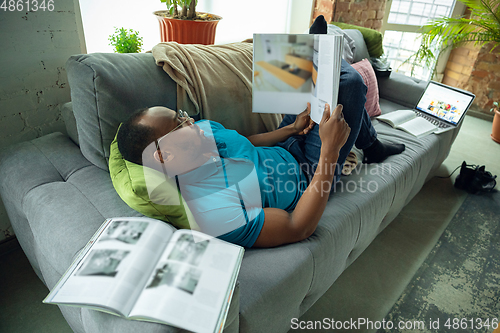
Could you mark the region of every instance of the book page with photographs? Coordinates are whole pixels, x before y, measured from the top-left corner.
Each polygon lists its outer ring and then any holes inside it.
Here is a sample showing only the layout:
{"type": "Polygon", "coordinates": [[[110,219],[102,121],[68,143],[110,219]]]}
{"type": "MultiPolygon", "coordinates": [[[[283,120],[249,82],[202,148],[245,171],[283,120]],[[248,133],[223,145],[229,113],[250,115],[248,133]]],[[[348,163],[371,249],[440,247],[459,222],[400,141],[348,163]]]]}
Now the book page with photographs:
{"type": "Polygon", "coordinates": [[[103,226],[91,240],[80,256],[74,263],[44,301],[46,303],[52,303],[93,307],[126,316],[130,311],[144,285],[175,229],[163,222],[147,218],[117,218],[106,220],[103,226]]]}
{"type": "Polygon", "coordinates": [[[215,332],[217,327],[222,326],[225,319],[226,312],[221,321],[221,311],[227,310],[226,304],[234,286],[243,255],[243,248],[239,246],[211,237],[195,231],[180,230],[175,233],[160,259],[130,314],[130,318],[164,322],[174,326],[197,332],[215,332]]]}
{"type": "Polygon", "coordinates": [[[340,62],[342,58],[342,49],[343,35],[285,34],[254,34],[253,47],[252,111],[258,113],[271,113],[298,114],[307,109],[307,102],[311,103],[311,118],[318,123],[321,119],[325,103],[337,105],[338,83],[340,76],[340,62]]]}

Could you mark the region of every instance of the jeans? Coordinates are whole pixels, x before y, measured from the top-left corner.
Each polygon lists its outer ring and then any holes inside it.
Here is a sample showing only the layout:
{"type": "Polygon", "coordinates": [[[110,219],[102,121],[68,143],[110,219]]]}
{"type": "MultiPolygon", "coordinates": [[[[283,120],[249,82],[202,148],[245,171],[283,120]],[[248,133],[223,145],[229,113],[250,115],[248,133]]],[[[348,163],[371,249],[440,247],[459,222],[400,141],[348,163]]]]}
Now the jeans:
{"type": "MultiPolygon", "coordinates": [[[[359,73],[344,60],[342,60],[338,99],[338,103],[343,105],[343,110],[344,118],[351,129],[350,134],[345,144],[340,150],[335,171],[334,183],[339,180],[340,174],[344,163],[354,144],[358,149],[363,149],[367,148],[374,143],[377,138],[377,134],[372,124],[364,105],[366,101],[366,93],[367,89],[362,78],[359,73]]],[[[312,130],[305,135],[298,135],[292,136],[276,145],[282,147],[289,151],[295,158],[310,181],[314,175],[319,160],[321,147],[321,140],[319,134],[319,127],[316,123],[312,130]]],[[[295,115],[286,115],[282,121],[279,127],[280,128],[293,123],[296,117],[295,115]]],[[[332,112],[335,106],[331,106],[332,112]]]]}

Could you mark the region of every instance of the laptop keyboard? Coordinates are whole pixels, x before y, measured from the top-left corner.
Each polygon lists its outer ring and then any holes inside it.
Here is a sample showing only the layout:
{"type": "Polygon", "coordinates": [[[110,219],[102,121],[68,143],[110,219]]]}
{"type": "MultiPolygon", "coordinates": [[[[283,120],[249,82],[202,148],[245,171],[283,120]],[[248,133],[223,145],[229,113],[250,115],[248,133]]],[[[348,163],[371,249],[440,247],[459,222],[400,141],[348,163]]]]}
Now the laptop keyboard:
{"type": "Polygon", "coordinates": [[[450,127],[450,125],[442,122],[430,116],[420,112],[417,112],[417,115],[427,120],[439,128],[446,128],[450,127]]]}

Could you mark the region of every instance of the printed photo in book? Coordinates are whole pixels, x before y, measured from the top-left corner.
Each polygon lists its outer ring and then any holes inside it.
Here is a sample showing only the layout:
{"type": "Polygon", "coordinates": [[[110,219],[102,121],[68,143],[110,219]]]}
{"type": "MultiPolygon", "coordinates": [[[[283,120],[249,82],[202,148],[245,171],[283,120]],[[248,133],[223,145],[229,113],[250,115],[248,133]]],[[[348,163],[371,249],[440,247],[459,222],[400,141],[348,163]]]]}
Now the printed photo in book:
{"type": "Polygon", "coordinates": [[[325,103],[335,107],[337,103],[342,55],[343,35],[277,34],[254,34],[253,45],[253,62],[252,111],[258,113],[270,113],[299,114],[307,108],[307,103],[311,103],[311,119],[317,123],[321,121],[325,103]]]}
{"type": "Polygon", "coordinates": [[[130,218],[107,219],[43,302],[52,304],[85,307],[132,319],[156,322],[170,325],[196,332],[219,332],[223,329],[244,251],[242,247],[190,230],[176,230],[164,222],[148,218],[130,218]]]}

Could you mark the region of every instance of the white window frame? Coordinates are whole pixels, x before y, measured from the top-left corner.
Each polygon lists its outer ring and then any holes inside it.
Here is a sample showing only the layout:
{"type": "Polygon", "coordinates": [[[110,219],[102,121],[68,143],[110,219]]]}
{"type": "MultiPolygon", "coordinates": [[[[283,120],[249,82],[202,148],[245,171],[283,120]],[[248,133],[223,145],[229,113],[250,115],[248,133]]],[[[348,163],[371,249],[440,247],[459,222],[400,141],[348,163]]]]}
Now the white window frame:
{"type": "MultiPolygon", "coordinates": [[[[407,32],[414,33],[418,33],[421,26],[402,24],[388,23],[387,21],[389,16],[390,10],[392,4],[392,0],[387,0],[386,4],[384,17],[382,25],[381,32],[384,36],[386,30],[393,31],[407,32]]],[[[442,79],[451,50],[449,49],[442,53],[437,62],[436,71],[436,75],[432,79],[437,81],[441,81],[442,79]]],[[[463,3],[455,0],[452,12],[451,17],[458,17],[464,14],[466,7],[463,3]]]]}

